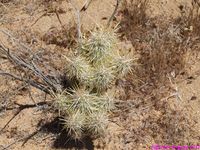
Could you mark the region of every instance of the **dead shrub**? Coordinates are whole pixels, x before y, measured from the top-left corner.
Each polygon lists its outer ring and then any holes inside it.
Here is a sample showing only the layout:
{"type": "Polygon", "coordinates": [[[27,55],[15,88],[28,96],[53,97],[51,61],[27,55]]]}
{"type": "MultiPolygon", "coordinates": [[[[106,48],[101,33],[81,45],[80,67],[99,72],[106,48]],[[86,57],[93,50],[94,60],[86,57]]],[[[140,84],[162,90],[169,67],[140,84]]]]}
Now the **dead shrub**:
{"type": "Polygon", "coordinates": [[[191,9],[190,13],[187,15],[183,15],[179,18],[174,20],[170,20],[168,24],[164,24],[162,20],[157,18],[148,18],[146,13],[148,6],[148,0],[139,0],[135,2],[133,1],[124,1],[121,12],[122,16],[121,27],[119,31],[122,35],[121,38],[131,41],[137,52],[140,56],[138,63],[140,64],[137,70],[137,76],[145,83],[150,83],[154,85],[158,85],[164,83],[168,80],[167,75],[172,73],[174,76],[178,75],[184,71],[186,64],[186,54],[192,52],[196,48],[195,45],[198,41],[197,40],[198,30],[200,26],[199,19],[199,15],[194,15],[194,10],[191,9]]]}
{"type": "Polygon", "coordinates": [[[195,1],[193,1],[191,8],[182,8],[181,11],[181,16],[178,20],[180,25],[183,27],[183,31],[187,32],[185,33],[191,33],[187,35],[190,36],[199,36],[200,34],[200,29],[199,31],[200,25],[200,19],[199,6],[199,2],[195,1]],[[189,10],[187,13],[186,10],[189,10]],[[188,32],[189,31],[191,32],[188,32]]]}
{"type": "MultiPolygon", "coordinates": [[[[161,144],[177,145],[178,144],[186,145],[197,144],[197,137],[199,136],[199,132],[193,127],[200,122],[196,122],[196,116],[192,115],[189,104],[183,104],[182,100],[176,100],[173,96],[172,101],[167,98],[167,95],[171,95],[174,90],[169,81],[169,76],[177,79],[176,77],[183,74],[187,75],[188,61],[187,55],[192,53],[191,57],[195,57],[194,55],[199,49],[199,29],[200,25],[199,18],[199,14],[195,13],[195,7],[191,8],[189,13],[183,13],[179,18],[171,20],[167,23],[162,23],[163,21],[157,18],[148,18],[146,12],[148,5],[147,1],[139,0],[135,2],[126,0],[123,4],[121,12],[122,14],[122,18],[119,31],[123,40],[127,40],[131,42],[137,54],[139,54],[138,65],[134,72],[137,77],[133,76],[129,76],[127,83],[124,87],[131,96],[126,96],[130,99],[137,99],[133,102],[136,108],[128,113],[130,115],[128,120],[131,120],[131,115],[137,112],[140,119],[137,123],[128,125],[128,121],[126,126],[132,133],[127,133],[126,137],[131,136],[133,132],[135,135],[131,140],[135,139],[134,146],[138,143],[144,143],[150,139],[153,139],[153,142],[161,144]],[[138,79],[141,81],[139,85],[134,82],[138,79]],[[133,125],[142,123],[138,128],[133,125]],[[171,107],[171,105],[175,105],[175,107],[171,107]],[[139,98],[141,101],[137,102],[139,98]],[[132,86],[130,89],[130,83],[132,86]]],[[[122,109],[121,115],[128,117],[128,115],[124,114],[122,109]]]]}

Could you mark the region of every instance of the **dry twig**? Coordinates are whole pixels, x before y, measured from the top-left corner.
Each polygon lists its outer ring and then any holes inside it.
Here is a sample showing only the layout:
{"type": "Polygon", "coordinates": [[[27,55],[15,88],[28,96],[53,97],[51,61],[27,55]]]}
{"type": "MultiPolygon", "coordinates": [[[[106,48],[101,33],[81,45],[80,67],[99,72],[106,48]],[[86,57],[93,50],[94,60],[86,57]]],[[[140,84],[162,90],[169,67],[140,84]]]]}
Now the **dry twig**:
{"type": "Polygon", "coordinates": [[[82,34],[81,31],[81,27],[80,14],[80,10],[78,10],[78,9],[72,1],[70,0],[70,2],[75,12],[77,19],[77,25],[78,39],[80,45],[81,43],[82,34]]]}
{"type": "Polygon", "coordinates": [[[47,93],[50,93],[51,90],[56,91],[61,91],[61,85],[58,84],[60,83],[55,83],[46,75],[40,70],[38,66],[37,67],[33,60],[30,62],[29,62],[24,59],[17,56],[13,54],[11,54],[9,49],[4,47],[4,46],[0,44],[0,53],[1,51],[4,55],[5,54],[12,64],[17,65],[21,69],[25,71],[27,68],[30,71],[37,77],[43,81],[43,83],[40,83],[38,80],[37,82],[33,80],[29,79],[24,79],[26,78],[19,77],[10,73],[5,72],[1,70],[0,73],[0,75],[8,76],[14,79],[25,82],[47,93]]]}
{"type": "Polygon", "coordinates": [[[119,4],[121,0],[115,0],[117,1],[116,4],[115,8],[111,16],[108,21],[107,26],[108,27],[109,27],[112,20],[114,19],[115,15],[117,12],[119,5],[119,4]]]}
{"type": "Polygon", "coordinates": [[[86,0],[83,6],[80,11],[86,11],[91,3],[93,1],[91,0],[86,0]]]}

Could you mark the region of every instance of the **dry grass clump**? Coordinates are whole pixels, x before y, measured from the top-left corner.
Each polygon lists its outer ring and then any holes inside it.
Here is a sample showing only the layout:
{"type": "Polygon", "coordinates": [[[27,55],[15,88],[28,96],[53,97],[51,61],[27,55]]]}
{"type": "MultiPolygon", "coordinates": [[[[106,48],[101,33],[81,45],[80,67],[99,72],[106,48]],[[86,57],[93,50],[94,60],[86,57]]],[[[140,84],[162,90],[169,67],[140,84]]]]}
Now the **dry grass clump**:
{"type": "Polygon", "coordinates": [[[139,32],[138,33],[135,32],[136,35],[133,35],[136,37],[142,29],[148,21],[149,18],[147,16],[146,11],[148,7],[149,1],[150,0],[139,0],[135,1],[131,0],[132,1],[125,0],[122,4],[122,8],[120,11],[120,12],[123,16],[123,17],[120,24],[121,27],[119,31],[121,32],[122,36],[133,36],[132,33],[135,31],[139,32]]]}
{"type": "Polygon", "coordinates": [[[135,120],[131,115],[138,114],[134,117],[139,118],[137,122],[132,124],[128,120],[125,128],[130,129],[125,138],[129,138],[130,135],[133,145],[143,143],[148,144],[153,141],[151,144],[176,145],[185,145],[198,144],[197,140],[199,136],[198,127],[194,128],[200,123],[195,121],[197,116],[191,114],[195,111],[190,109],[190,104],[184,104],[185,100],[175,99],[176,95],[172,96],[168,100],[167,96],[172,94],[172,85],[169,84],[169,78],[174,78],[179,77],[182,75],[187,75],[188,61],[188,54],[193,54],[189,57],[194,57],[194,53],[199,50],[199,19],[199,15],[195,14],[194,8],[192,8],[189,14],[182,14],[182,16],[177,19],[168,21],[169,23],[164,24],[162,20],[157,18],[151,19],[147,17],[146,12],[148,4],[147,1],[138,0],[137,2],[129,1],[125,1],[121,11],[122,15],[121,27],[120,30],[121,38],[130,41],[139,55],[138,63],[140,64],[134,73],[138,77],[128,76],[129,82],[133,85],[131,90],[130,84],[123,84],[124,87],[130,95],[129,98],[139,97],[140,102],[136,101],[133,102],[135,107],[133,111],[129,109],[128,115],[122,114],[124,107],[121,111],[122,115],[135,120]],[[139,85],[135,83],[136,78],[141,81],[139,85]],[[133,132],[135,135],[131,136],[133,132]],[[176,105],[173,108],[172,105],[176,105]]]}
{"type": "Polygon", "coordinates": [[[163,137],[162,141],[158,139],[155,139],[159,142],[162,142],[171,145],[175,144],[178,145],[184,145],[197,144],[198,140],[197,138],[199,134],[197,126],[197,124],[195,116],[190,115],[193,113],[187,113],[191,111],[188,107],[189,105],[184,106],[183,104],[179,104],[178,107],[178,109],[170,108],[170,106],[168,106],[165,108],[166,110],[164,114],[162,116],[158,121],[157,123],[160,127],[160,133],[161,135],[165,133],[166,133],[163,137]]]}
{"type": "Polygon", "coordinates": [[[82,137],[87,135],[95,137],[102,136],[106,131],[108,123],[108,116],[110,112],[114,106],[113,98],[107,94],[107,90],[113,86],[116,80],[119,76],[122,77],[128,74],[131,70],[131,65],[132,60],[127,59],[129,58],[120,59],[119,52],[116,45],[117,41],[117,36],[114,29],[95,29],[88,38],[85,37],[80,44],[76,51],[71,58],[66,57],[66,73],[69,79],[72,80],[74,79],[78,81],[76,88],[72,88],[71,90],[67,89],[68,92],[64,92],[60,94],[55,94],[57,102],[57,106],[63,119],[65,123],[65,128],[69,130],[69,135],[76,139],[81,139],[82,137]]]}
{"type": "Polygon", "coordinates": [[[198,41],[197,34],[198,36],[199,22],[199,15],[195,14],[193,8],[187,16],[186,14],[177,19],[168,21],[171,23],[163,23],[162,19],[155,18],[151,19],[147,17],[146,13],[148,6],[148,0],[140,0],[136,2],[131,1],[131,2],[126,1],[123,3],[123,7],[121,11],[123,15],[121,23],[121,27],[119,32],[122,34],[121,38],[131,41],[140,57],[138,60],[139,66],[137,69],[137,75],[143,82],[148,82],[158,86],[161,83],[168,81],[167,75],[172,73],[176,76],[185,71],[187,57],[188,53],[192,53],[196,50],[196,46],[195,46],[198,41]]]}
{"type": "Polygon", "coordinates": [[[199,28],[200,26],[199,20],[200,22],[199,6],[199,2],[194,0],[192,3],[192,6],[189,8],[186,7],[185,9],[184,6],[181,10],[181,17],[177,19],[177,23],[180,24],[180,25],[182,29],[183,34],[189,36],[199,36],[200,34],[199,28]]]}
{"type": "MultiPolygon", "coordinates": [[[[166,145],[194,145],[198,144],[199,129],[198,131],[199,122],[197,121],[198,116],[193,116],[195,115],[191,113],[190,105],[189,103],[185,105],[181,101],[177,102],[173,102],[171,99],[169,103],[165,101],[159,102],[156,103],[160,103],[159,108],[157,108],[151,107],[144,111],[143,109],[144,105],[136,109],[133,110],[136,111],[141,115],[137,116],[142,118],[137,121],[138,125],[136,123],[136,126],[132,127],[134,124],[130,122],[132,121],[127,121],[128,123],[127,128],[131,130],[125,136],[125,138],[129,138],[129,136],[133,136],[130,134],[135,133],[135,134],[131,139],[131,141],[136,141],[138,142],[133,142],[133,146],[139,143],[143,143],[146,145],[152,146],[153,144],[166,145]],[[174,108],[169,105],[175,105],[175,107],[174,108]]],[[[129,116],[129,120],[134,119],[134,118],[129,116]]],[[[138,118],[135,116],[136,121],[138,118]]],[[[156,100],[159,101],[159,99],[156,100]]]]}

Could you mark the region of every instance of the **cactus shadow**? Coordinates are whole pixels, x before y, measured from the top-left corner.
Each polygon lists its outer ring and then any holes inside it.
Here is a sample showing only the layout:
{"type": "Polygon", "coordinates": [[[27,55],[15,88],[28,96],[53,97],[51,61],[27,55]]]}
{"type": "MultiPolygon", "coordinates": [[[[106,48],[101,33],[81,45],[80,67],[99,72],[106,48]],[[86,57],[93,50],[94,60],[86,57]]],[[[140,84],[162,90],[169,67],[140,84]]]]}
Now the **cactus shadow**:
{"type": "Polygon", "coordinates": [[[78,149],[82,149],[93,150],[94,148],[93,142],[91,137],[86,137],[81,140],[82,141],[72,139],[68,134],[67,130],[63,130],[63,125],[61,120],[57,117],[52,121],[47,123],[42,126],[42,131],[47,133],[51,133],[55,134],[56,138],[53,142],[52,147],[56,149],[71,149],[73,148],[78,149]]]}

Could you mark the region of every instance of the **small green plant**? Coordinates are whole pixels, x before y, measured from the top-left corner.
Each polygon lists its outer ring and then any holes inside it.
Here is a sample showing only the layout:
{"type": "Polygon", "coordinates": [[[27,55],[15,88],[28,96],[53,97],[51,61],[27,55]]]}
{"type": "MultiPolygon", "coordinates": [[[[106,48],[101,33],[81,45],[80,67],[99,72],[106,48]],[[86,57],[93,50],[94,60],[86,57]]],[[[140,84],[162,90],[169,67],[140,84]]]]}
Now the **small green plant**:
{"type": "Polygon", "coordinates": [[[114,99],[107,95],[107,90],[113,86],[117,78],[122,77],[126,75],[131,72],[132,60],[125,57],[119,56],[119,51],[116,46],[117,42],[117,36],[114,29],[100,29],[92,32],[88,38],[84,38],[83,41],[78,48],[77,55],[70,59],[66,57],[67,62],[66,65],[66,72],[70,79],[76,78],[79,82],[78,86],[70,90],[68,89],[69,92],[64,92],[60,94],[56,94],[57,106],[64,121],[65,126],[64,127],[69,130],[69,133],[73,138],[78,139],[85,135],[89,135],[94,137],[101,136],[106,132],[106,129],[109,122],[108,119],[109,113],[114,107],[114,99]]]}

